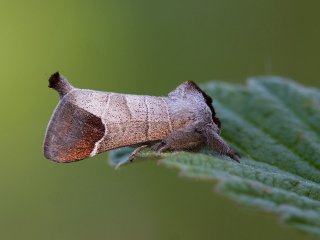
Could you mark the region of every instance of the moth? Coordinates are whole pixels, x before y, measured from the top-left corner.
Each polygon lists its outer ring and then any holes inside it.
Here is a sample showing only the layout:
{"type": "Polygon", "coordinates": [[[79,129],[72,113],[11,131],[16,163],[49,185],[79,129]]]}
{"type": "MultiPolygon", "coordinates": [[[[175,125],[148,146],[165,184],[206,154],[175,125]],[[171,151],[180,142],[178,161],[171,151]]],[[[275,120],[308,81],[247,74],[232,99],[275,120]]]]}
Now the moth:
{"type": "Polygon", "coordinates": [[[206,144],[219,154],[228,156],[237,161],[240,157],[226,142],[220,135],[221,129],[221,124],[212,105],[212,99],[192,81],[187,81],[183,83],[165,97],[123,94],[90,90],[79,89],[74,87],[62,76],[57,71],[49,79],[49,87],[54,89],[60,94],[60,100],[48,124],[44,144],[44,156],[48,159],[61,163],[68,163],[84,159],[106,151],[127,146],[136,147],[127,160],[131,162],[142,149],[149,147],[159,153],[166,151],[183,150],[195,150],[206,144]]]}

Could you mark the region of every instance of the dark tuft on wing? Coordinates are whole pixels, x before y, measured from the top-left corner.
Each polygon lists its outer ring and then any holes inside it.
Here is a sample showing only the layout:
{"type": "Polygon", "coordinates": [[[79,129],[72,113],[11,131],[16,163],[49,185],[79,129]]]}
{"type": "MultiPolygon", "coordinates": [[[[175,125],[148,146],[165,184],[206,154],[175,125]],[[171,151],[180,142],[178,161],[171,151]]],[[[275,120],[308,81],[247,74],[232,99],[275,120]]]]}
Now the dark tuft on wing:
{"type": "Polygon", "coordinates": [[[55,89],[59,94],[61,98],[68,93],[73,89],[74,89],[68,81],[62,76],[61,76],[59,72],[56,72],[52,74],[49,79],[49,83],[48,87],[51,88],[55,89]]]}
{"type": "Polygon", "coordinates": [[[198,91],[198,92],[202,94],[203,98],[204,98],[207,105],[210,109],[211,110],[213,122],[217,125],[220,130],[221,128],[221,123],[218,117],[216,117],[216,113],[213,107],[212,102],[213,102],[212,98],[208,95],[200,88],[199,88],[197,84],[192,81],[188,81],[188,83],[190,86],[191,87],[198,91]]]}

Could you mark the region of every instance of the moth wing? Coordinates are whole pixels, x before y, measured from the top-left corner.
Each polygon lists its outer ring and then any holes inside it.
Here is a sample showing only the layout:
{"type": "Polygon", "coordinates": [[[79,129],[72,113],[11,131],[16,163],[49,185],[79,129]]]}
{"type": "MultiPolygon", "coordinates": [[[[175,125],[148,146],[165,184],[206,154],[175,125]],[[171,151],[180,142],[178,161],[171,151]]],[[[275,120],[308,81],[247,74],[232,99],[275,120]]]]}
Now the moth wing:
{"type": "Polygon", "coordinates": [[[65,96],[61,100],[54,113],[49,123],[46,134],[44,144],[44,154],[46,158],[54,161],[64,163],[76,161],[89,157],[95,146],[96,142],[100,140],[104,136],[105,128],[100,118],[75,104],[65,96]]]}

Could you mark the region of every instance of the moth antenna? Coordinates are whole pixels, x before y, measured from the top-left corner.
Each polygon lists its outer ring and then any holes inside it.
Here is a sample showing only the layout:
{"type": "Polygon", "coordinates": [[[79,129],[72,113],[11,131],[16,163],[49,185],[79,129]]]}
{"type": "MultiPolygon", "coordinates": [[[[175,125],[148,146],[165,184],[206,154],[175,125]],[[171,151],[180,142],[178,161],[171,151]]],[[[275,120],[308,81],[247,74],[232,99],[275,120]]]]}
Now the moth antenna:
{"type": "Polygon", "coordinates": [[[56,72],[52,74],[49,79],[49,83],[48,87],[51,88],[55,89],[59,94],[61,98],[75,88],[58,72],[56,72]]]}

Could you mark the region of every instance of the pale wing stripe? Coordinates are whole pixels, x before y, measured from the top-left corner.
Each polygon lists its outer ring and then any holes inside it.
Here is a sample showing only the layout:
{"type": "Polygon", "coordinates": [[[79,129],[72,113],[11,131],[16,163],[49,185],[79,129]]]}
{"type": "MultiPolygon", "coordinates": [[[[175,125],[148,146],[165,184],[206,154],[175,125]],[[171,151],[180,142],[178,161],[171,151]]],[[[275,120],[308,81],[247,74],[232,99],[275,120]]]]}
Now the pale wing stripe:
{"type": "Polygon", "coordinates": [[[166,110],[167,114],[168,121],[169,127],[170,132],[174,131],[173,130],[171,119],[169,111],[168,103],[166,102],[164,98],[161,98],[165,105],[166,110]]]}
{"type": "Polygon", "coordinates": [[[132,113],[130,108],[128,104],[128,100],[126,95],[123,95],[123,98],[125,103],[124,104],[128,114],[129,114],[129,121],[133,120],[132,119],[133,114],[132,113]]]}
{"type": "Polygon", "coordinates": [[[110,93],[107,98],[107,101],[106,106],[107,107],[103,108],[101,116],[101,120],[104,125],[105,129],[104,135],[103,136],[100,140],[96,142],[94,147],[91,153],[90,152],[90,157],[94,156],[96,155],[99,148],[101,144],[105,138],[108,132],[107,124],[106,120],[105,115],[109,108],[110,98],[112,94],[113,93],[110,93]]]}
{"type": "Polygon", "coordinates": [[[146,130],[146,138],[148,142],[149,140],[149,131],[150,127],[149,116],[149,110],[147,102],[147,96],[142,97],[144,98],[144,102],[146,107],[146,127],[147,125],[146,130]]]}

